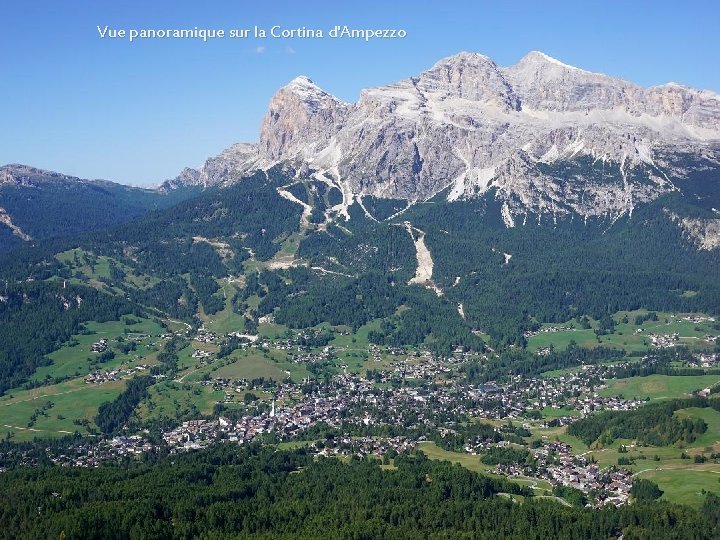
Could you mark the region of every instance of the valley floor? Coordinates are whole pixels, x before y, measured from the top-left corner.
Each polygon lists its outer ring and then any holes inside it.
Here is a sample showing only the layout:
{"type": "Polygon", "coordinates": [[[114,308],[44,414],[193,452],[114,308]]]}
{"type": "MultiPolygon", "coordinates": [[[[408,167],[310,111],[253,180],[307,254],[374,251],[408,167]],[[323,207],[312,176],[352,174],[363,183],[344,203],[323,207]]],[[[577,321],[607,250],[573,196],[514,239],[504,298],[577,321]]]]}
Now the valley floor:
{"type": "MultiPolygon", "coordinates": [[[[462,350],[444,359],[423,349],[380,347],[369,342],[368,333],[379,328],[380,319],[358,329],[325,325],[297,332],[268,320],[259,325],[257,336],[244,335],[228,354],[220,355],[230,335],[242,335],[241,319],[228,308],[206,318],[202,329],[191,334],[182,323],[169,330],[145,318],[89,325],[86,331],[52,354],[53,364],[39,369],[30,388],[13,390],[0,398],[3,420],[0,429],[10,441],[30,441],[37,437],[61,437],[75,432],[97,437],[70,443],[49,459],[66,465],[89,466],[154,451],[163,446],[173,453],[202,448],[224,441],[308,445],[317,455],[373,455],[391,466],[396,454],[419,449],[430,457],[459,463],[473,471],[504,477],[534,490],[537,495],[557,497],[557,486],[567,486],[584,493],[596,505],[628,502],[634,477],[656,481],[666,500],[699,506],[707,493],[720,493],[720,413],[716,409],[691,407],[675,411],[675,417],[702,421],[707,430],[690,442],[679,440],[665,446],[648,446],[628,438],[588,444],[566,433],[569,425],[604,411],[634,411],[652,404],[699,394],[711,397],[720,391],[720,371],[713,370],[720,360],[716,354],[695,353],[690,359],[703,374],[621,376],[630,369],[653,367],[652,353],[551,371],[535,376],[514,376],[503,382],[474,382],[467,377],[469,366],[488,359],[462,350]],[[177,341],[177,371],[172,378],[158,375],[128,421],[130,438],[103,437],[95,423],[99,404],[121,397],[128,381],[159,366],[158,354],[177,341]],[[522,461],[491,461],[497,448],[514,449],[522,461]],[[142,427],[169,424],[152,441],[142,427]],[[101,351],[114,350],[112,358],[98,364],[101,351]],[[303,345],[319,339],[320,345],[303,345]]],[[[662,336],[661,332],[679,334],[675,342],[711,335],[711,320],[700,315],[659,314],[663,321],[642,323],[631,333],[627,325],[602,340],[624,341],[623,333],[662,336]]],[[[542,346],[561,346],[580,331],[567,325],[546,325],[528,340],[542,357],[542,346]]]]}

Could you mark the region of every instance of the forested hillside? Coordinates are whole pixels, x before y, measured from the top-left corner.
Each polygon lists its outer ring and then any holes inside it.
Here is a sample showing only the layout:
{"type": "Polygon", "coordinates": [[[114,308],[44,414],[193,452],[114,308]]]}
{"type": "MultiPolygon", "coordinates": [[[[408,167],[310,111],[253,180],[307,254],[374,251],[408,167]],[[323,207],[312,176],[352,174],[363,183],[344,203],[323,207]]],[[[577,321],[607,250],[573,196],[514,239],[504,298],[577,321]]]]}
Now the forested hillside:
{"type": "Polygon", "coordinates": [[[720,266],[720,250],[699,249],[668,213],[686,205],[701,213],[708,211],[676,194],[667,195],[620,219],[598,218],[581,221],[569,218],[529,217],[527,222],[508,228],[491,193],[482,198],[447,203],[441,194],[429,201],[405,208],[399,201],[365,198],[348,206],[349,221],[332,205],[341,203],[337,189],[293,176],[294,172],[279,167],[252,175],[227,187],[216,187],[167,209],[153,212],[128,224],[65,241],[17,251],[1,271],[8,279],[45,278],[54,274],[70,278],[76,265],[58,264],[56,252],[78,246],[91,257],[109,259],[111,273],[102,278],[108,292],[120,294],[159,313],[194,323],[199,309],[210,315],[224,308],[218,280],[240,278],[246,283],[261,283],[240,293],[233,305],[239,314],[254,320],[266,314],[296,329],[326,322],[357,327],[378,316],[388,320],[371,338],[379,345],[415,345],[430,340],[439,351],[461,346],[480,351],[483,343],[470,332],[489,334],[494,346],[525,345],[523,334],[544,322],[561,322],[588,316],[598,320],[620,310],[647,309],[715,314],[720,312],[720,283],[712,270],[720,266]],[[431,260],[431,284],[407,285],[417,270],[415,239],[408,229],[421,232],[431,260]],[[246,300],[255,294],[260,299],[251,306],[246,300]],[[142,288],[136,284],[138,276],[145,276],[142,288]]]}
{"type": "Polygon", "coordinates": [[[92,320],[101,321],[119,320],[120,316],[132,312],[134,308],[123,299],[106,294],[90,287],[72,285],[64,287],[62,282],[31,282],[9,288],[0,298],[0,374],[0,394],[23,383],[38,367],[50,363],[46,356],[81,330],[81,323],[92,320]]]}
{"type": "Polygon", "coordinates": [[[504,480],[487,478],[447,462],[430,461],[422,454],[399,455],[392,470],[383,470],[377,462],[352,459],[348,464],[335,459],[314,459],[302,450],[277,452],[270,448],[221,446],[209,451],[165,458],[150,463],[122,468],[71,470],[59,468],[19,469],[0,475],[0,489],[13,503],[0,508],[3,538],[238,538],[336,538],[459,539],[464,538],[561,539],[622,537],[631,540],[651,538],[710,539],[720,535],[720,506],[717,497],[709,496],[702,511],[666,504],[652,503],[597,510],[567,507],[552,500],[532,498],[530,492],[504,480]]]}
{"type": "Polygon", "coordinates": [[[85,232],[103,229],[134,220],[152,211],[172,206],[183,200],[199,193],[198,189],[188,188],[166,193],[155,190],[135,188],[104,181],[60,180],[54,178],[33,184],[0,184],[0,207],[11,219],[20,234],[13,234],[10,228],[0,222],[0,252],[11,250],[29,242],[75,235],[85,232]]]}

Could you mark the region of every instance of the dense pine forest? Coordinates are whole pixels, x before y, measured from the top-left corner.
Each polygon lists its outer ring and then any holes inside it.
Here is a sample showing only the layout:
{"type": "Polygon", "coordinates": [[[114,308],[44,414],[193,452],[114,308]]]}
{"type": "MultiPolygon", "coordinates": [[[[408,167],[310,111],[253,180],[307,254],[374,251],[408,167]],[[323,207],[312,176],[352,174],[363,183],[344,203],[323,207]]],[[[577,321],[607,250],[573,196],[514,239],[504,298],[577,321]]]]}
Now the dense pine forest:
{"type": "MultiPolygon", "coordinates": [[[[130,187],[105,181],[83,181],[76,179],[61,179],[56,177],[39,175],[41,179],[34,184],[3,185],[0,191],[0,208],[12,208],[13,222],[35,241],[43,241],[50,238],[67,237],[132,221],[151,211],[170,207],[187,198],[198,195],[199,190],[187,187],[171,193],[130,187]]],[[[0,253],[20,247],[23,243],[18,236],[11,234],[8,229],[0,226],[0,253]]]]}
{"type": "Polygon", "coordinates": [[[710,495],[701,511],[664,503],[646,503],[595,510],[564,506],[552,500],[533,498],[529,491],[503,480],[490,479],[446,462],[430,461],[422,454],[398,455],[393,469],[384,470],[377,461],[354,458],[347,462],[309,456],[304,450],[281,451],[253,446],[248,447],[220,446],[208,451],[164,457],[138,465],[87,470],[45,468],[13,470],[0,475],[0,491],[9,503],[0,508],[1,536],[7,538],[245,538],[432,539],[604,539],[621,536],[629,540],[670,538],[681,539],[711,539],[720,536],[720,499],[710,495]]]}

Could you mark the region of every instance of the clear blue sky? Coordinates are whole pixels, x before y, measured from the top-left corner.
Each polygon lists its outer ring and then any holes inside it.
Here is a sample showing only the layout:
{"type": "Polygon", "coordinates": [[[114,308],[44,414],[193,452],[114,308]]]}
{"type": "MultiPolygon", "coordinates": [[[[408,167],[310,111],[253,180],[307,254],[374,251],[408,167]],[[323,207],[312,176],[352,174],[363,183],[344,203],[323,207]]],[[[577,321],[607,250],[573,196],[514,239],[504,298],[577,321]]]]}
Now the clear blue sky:
{"type": "Polygon", "coordinates": [[[124,183],[150,185],[176,175],[183,166],[196,166],[234,142],[255,142],[267,103],[275,90],[299,74],[308,75],[324,89],[348,101],[356,101],[361,88],[388,83],[421,72],[442,57],[464,50],[486,53],[502,65],[511,65],[530,50],[540,50],[571,65],[619,76],[646,86],[673,81],[720,92],[720,3],[713,1],[626,0],[584,1],[429,1],[415,0],[336,2],[309,0],[251,2],[240,0],[112,2],[105,0],[0,1],[0,164],[20,162],[88,178],[104,178],[124,183]],[[406,39],[386,41],[278,39],[223,40],[206,43],[194,40],[101,40],[96,25],[120,28],[237,28],[268,27],[276,24],[286,28],[308,27],[326,30],[337,24],[360,28],[405,28],[406,39]]]}

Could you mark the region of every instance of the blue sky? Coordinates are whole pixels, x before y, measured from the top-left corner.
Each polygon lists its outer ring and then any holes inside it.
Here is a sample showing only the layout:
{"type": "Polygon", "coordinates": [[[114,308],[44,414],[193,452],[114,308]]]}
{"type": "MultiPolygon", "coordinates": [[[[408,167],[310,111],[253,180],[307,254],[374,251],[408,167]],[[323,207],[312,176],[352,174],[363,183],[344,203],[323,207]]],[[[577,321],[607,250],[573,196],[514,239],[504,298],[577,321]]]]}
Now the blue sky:
{"type": "Polygon", "coordinates": [[[324,89],[348,101],[356,101],[361,88],[388,83],[421,72],[440,58],[465,50],[486,53],[502,66],[514,63],[530,50],[540,50],[571,65],[619,76],[646,86],[673,81],[720,92],[720,3],[712,1],[511,1],[386,1],[328,2],[309,0],[251,2],[240,0],[113,2],[101,0],[0,1],[0,108],[3,124],[0,134],[0,164],[19,162],[87,178],[104,178],[129,184],[150,185],[176,175],[185,166],[196,166],[234,142],[255,142],[268,101],[278,88],[299,74],[307,75],[324,89]],[[326,30],[337,24],[356,28],[404,28],[406,39],[373,41],[320,39],[226,39],[213,41],[99,39],[97,25],[118,28],[190,28],[237,29],[278,25],[287,29],[303,27],[326,30]]]}

